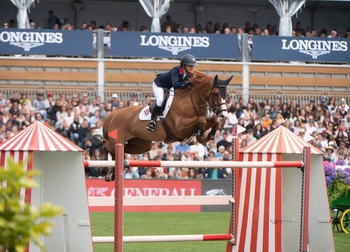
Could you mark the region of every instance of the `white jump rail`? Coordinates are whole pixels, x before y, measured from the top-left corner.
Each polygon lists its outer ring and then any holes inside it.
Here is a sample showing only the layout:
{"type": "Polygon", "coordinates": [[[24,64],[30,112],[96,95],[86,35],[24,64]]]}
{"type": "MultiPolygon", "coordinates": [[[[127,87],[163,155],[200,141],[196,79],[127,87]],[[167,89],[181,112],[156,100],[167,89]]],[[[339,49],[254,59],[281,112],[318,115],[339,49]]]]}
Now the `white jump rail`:
{"type": "MultiPolygon", "coordinates": [[[[148,242],[174,242],[207,241],[221,241],[219,240],[229,241],[233,238],[231,234],[203,234],[201,235],[164,235],[142,236],[123,236],[123,242],[126,243],[134,243],[139,242],[137,243],[148,242]]],[[[114,240],[115,241],[113,236],[101,236],[97,237],[92,237],[93,244],[94,243],[114,243],[114,240]]]]}

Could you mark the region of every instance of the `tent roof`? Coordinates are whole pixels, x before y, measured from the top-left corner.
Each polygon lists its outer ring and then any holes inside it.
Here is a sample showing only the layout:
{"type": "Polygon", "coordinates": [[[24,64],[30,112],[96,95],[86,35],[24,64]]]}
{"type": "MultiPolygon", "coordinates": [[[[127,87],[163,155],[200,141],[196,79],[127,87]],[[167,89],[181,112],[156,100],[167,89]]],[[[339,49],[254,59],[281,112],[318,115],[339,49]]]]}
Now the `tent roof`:
{"type": "Polygon", "coordinates": [[[292,132],[288,129],[284,127],[278,127],[278,128],[256,141],[240,151],[240,152],[245,153],[280,153],[299,154],[303,154],[303,147],[307,146],[311,146],[311,154],[324,154],[315,147],[305,141],[297,136],[292,132]]]}
{"type": "Polygon", "coordinates": [[[0,145],[0,151],[62,151],[83,152],[83,150],[59,134],[55,132],[43,124],[39,122],[35,122],[16,135],[7,140],[0,145]]]}

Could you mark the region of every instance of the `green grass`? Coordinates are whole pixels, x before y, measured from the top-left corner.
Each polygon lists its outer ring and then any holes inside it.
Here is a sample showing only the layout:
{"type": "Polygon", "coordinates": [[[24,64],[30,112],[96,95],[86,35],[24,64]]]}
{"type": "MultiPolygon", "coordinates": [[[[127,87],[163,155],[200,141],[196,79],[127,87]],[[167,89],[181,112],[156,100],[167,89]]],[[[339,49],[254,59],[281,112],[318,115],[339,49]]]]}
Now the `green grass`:
{"type": "MultiPolygon", "coordinates": [[[[187,234],[204,234],[227,233],[229,228],[228,223],[230,213],[205,213],[124,213],[124,236],[141,235],[164,235],[187,234]]],[[[185,252],[207,251],[214,252],[224,252],[226,247],[226,241],[220,241],[216,242],[195,242],[139,243],[124,243],[123,246],[125,252],[178,252],[178,251],[185,252]]],[[[113,225],[114,213],[90,213],[93,236],[113,236],[114,224],[113,225]]],[[[350,245],[350,234],[334,232],[334,237],[336,252],[348,252],[350,245]]],[[[94,252],[113,252],[114,244],[94,244],[94,252]]]]}

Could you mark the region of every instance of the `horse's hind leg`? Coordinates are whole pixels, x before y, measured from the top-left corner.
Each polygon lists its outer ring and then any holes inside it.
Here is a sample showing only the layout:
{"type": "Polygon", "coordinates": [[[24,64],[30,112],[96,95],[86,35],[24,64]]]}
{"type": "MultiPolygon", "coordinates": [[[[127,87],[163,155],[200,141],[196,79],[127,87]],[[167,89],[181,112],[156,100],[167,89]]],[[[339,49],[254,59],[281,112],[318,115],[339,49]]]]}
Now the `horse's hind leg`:
{"type": "MultiPolygon", "coordinates": [[[[103,141],[104,151],[103,156],[104,154],[104,160],[115,160],[115,157],[114,148],[111,148],[111,143],[108,141],[109,140],[104,138],[103,141]]],[[[115,176],[114,173],[114,167],[100,167],[99,166],[98,171],[102,176],[105,176],[105,181],[109,182],[113,181],[115,176]]]]}

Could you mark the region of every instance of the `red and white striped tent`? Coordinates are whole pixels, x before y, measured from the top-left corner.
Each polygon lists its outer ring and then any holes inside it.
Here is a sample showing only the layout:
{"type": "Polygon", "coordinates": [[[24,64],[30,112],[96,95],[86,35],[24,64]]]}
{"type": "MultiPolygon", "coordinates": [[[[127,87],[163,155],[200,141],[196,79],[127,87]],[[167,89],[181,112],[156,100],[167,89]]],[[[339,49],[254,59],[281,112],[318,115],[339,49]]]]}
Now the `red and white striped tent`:
{"type": "MultiPolygon", "coordinates": [[[[46,126],[39,122],[35,122],[27,128],[4,142],[0,146],[0,167],[7,168],[7,161],[10,156],[17,162],[24,162],[24,170],[31,170],[33,169],[41,171],[41,175],[33,178],[40,184],[39,189],[27,190],[22,190],[21,194],[24,200],[37,207],[43,203],[49,201],[56,205],[62,206],[64,210],[62,215],[54,219],[55,224],[52,235],[47,237],[41,237],[47,251],[54,251],[60,252],[65,251],[69,248],[70,251],[93,251],[92,246],[90,222],[85,182],[85,175],[82,154],[83,150],[65,138],[50,129],[46,126]]],[[[29,247],[29,252],[36,252],[41,250],[32,242],[29,247]]]]}
{"type": "MultiPolygon", "coordinates": [[[[236,245],[232,247],[232,251],[268,252],[279,251],[299,251],[300,239],[300,229],[302,174],[301,169],[291,168],[284,169],[272,168],[245,168],[236,170],[236,228],[236,245]]],[[[297,136],[285,127],[280,127],[240,151],[239,161],[302,161],[303,146],[311,146],[311,178],[309,228],[309,237],[310,251],[334,251],[329,209],[323,166],[322,152],[297,136]]]]}

